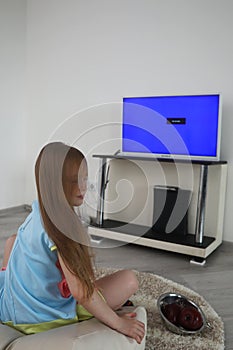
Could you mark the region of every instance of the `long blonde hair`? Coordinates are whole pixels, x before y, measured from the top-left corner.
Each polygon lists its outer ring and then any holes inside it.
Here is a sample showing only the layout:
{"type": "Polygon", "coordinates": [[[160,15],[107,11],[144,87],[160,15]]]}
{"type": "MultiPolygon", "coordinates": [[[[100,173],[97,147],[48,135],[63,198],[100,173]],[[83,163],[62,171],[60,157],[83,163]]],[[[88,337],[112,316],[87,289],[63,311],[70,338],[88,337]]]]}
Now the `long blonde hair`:
{"type": "Polygon", "coordinates": [[[35,173],[38,197],[40,211],[43,224],[48,235],[54,243],[66,266],[71,272],[79,278],[83,286],[84,295],[87,299],[91,296],[94,290],[94,274],[92,260],[93,255],[90,246],[90,240],[88,235],[80,220],[67,200],[67,195],[65,192],[65,171],[76,164],[78,170],[82,162],[86,162],[84,155],[77,149],[60,142],[52,142],[43,147],[37,159],[35,166],[35,173]]]}

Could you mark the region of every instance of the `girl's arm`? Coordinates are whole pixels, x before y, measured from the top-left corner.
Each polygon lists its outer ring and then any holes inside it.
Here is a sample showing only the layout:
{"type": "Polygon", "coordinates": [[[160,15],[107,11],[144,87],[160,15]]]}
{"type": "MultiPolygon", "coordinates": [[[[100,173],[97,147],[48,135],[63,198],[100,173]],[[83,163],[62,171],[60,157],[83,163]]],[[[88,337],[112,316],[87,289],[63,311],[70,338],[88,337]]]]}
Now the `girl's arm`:
{"type": "Polygon", "coordinates": [[[122,333],[135,339],[140,344],[145,334],[145,329],[144,324],[136,319],[136,313],[128,313],[120,316],[115,313],[109,306],[100,296],[96,290],[94,292],[92,296],[88,299],[84,299],[83,287],[79,279],[68,270],[59,254],[58,255],[60,264],[68,284],[70,291],[73,296],[85,309],[102,322],[112,328],[122,333]]]}

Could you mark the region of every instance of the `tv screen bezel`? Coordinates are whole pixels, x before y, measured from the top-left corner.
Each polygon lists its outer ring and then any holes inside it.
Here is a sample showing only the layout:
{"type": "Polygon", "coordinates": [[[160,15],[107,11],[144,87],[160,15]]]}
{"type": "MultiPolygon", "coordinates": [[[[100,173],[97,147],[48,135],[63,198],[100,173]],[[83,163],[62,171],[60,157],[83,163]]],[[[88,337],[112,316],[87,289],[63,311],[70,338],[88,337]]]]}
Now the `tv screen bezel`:
{"type": "Polygon", "coordinates": [[[147,158],[170,159],[185,160],[208,161],[220,161],[221,136],[222,114],[222,93],[207,93],[185,94],[161,95],[135,96],[122,96],[122,111],[121,144],[121,150],[120,154],[127,157],[138,157],[138,156],[147,158]],[[146,152],[136,151],[138,152],[124,151],[123,148],[123,130],[124,118],[123,114],[124,108],[124,99],[131,99],[135,98],[136,99],[140,98],[167,97],[172,97],[195,96],[215,96],[217,95],[219,96],[218,115],[217,145],[216,155],[212,156],[208,155],[198,155],[166,153],[156,153],[146,152]]]}

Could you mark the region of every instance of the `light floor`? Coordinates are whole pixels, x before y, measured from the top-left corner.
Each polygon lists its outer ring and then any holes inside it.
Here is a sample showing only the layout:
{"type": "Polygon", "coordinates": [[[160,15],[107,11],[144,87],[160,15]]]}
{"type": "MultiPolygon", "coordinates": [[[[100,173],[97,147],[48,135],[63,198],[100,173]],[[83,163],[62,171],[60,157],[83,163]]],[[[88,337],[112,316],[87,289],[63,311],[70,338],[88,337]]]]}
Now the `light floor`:
{"type": "MultiPolygon", "coordinates": [[[[233,350],[233,243],[224,242],[219,248],[207,258],[207,262],[203,267],[190,264],[190,257],[182,255],[134,245],[123,245],[116,248],[99,248],[95,249],[97,266],[105,267],[124,268],[130,268],[145,272],[151,272],[162,276],[182,284],[192,289],[202,295],[210,304],[222,318],[225,324],[226,350],[233,350]]],[[[9,210],[0,211],[0,261],[1,263],[5,239],[11,234],[16,232],[18,227],[28,214],[28,212],[20,207],[9,210]]]]}

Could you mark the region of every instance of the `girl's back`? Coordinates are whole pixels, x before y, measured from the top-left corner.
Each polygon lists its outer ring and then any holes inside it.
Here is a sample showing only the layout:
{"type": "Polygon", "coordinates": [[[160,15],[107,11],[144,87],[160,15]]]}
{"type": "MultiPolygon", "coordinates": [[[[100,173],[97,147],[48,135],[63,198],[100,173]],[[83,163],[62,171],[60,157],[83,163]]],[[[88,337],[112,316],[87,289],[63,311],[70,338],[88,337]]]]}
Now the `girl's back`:
{"type": "Polygon", "coordinates": [[[1,301],[0,314],[0,318],[3,323],[14,325],[17,329],[22,330],[27,333],[31,333],[32,328],[34,328],[33,333],[40,331],[40,325],[32,326],[32,324],[50,323],[42,325],[43,331],[45,326],[49,328],[53,328],[53,321],[60,322],[67,319],[75,321],[77,317],[75,307],[76,302],[72,296],[65,298],[61,295],[58,285],[62,278],[60,270],[56,265],[58,260],[56,248],[44,230],[40,217],[38,203],[36,200],[32,206],[32,212],[18,230],[17,236],[7,267],[6,271],[0,273],[5,275],[4,286],[4,293],[0,294],[1,301]]]}

